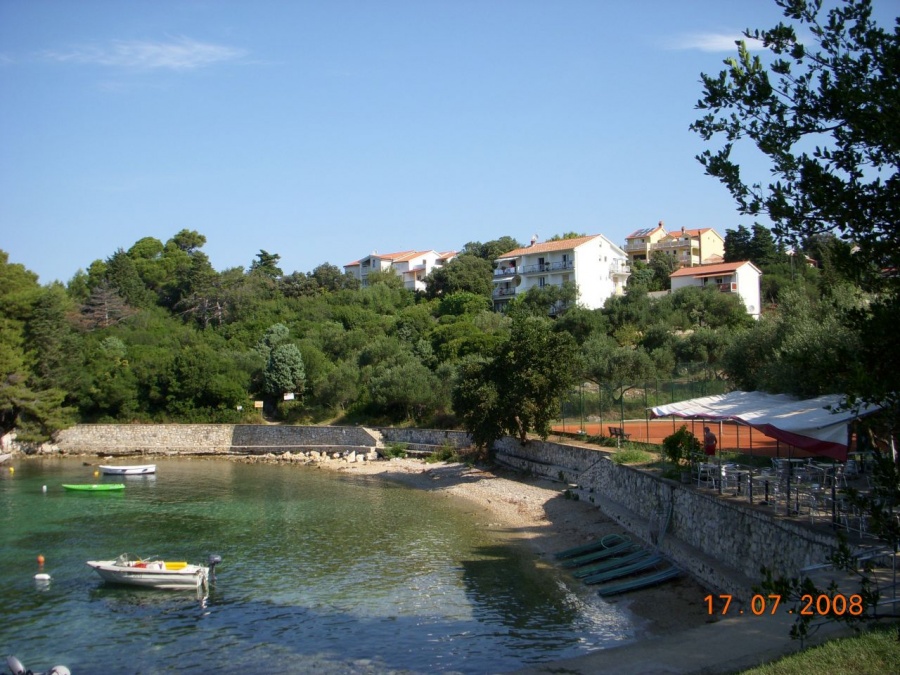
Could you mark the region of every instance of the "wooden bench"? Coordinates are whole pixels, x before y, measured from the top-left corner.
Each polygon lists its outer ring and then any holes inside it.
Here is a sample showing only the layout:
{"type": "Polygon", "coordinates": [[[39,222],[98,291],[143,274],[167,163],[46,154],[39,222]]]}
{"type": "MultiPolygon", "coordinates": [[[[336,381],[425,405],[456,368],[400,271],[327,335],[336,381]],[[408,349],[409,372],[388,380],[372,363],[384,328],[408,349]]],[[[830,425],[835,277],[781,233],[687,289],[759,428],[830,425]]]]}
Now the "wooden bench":
{"type": "Polygon", "coordinates": [[[628,440],[631,434],[625,433],[623,428],[610,426],[608,428],[610,437],[619,440],[628,440]]]}

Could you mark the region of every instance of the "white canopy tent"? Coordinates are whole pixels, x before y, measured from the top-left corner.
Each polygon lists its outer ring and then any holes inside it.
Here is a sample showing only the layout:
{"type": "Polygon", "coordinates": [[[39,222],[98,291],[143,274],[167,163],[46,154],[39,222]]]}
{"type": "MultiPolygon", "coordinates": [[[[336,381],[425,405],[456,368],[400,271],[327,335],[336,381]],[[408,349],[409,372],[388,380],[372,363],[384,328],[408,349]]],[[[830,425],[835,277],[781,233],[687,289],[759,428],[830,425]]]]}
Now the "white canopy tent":
{"type": "Polygon", "coordinates": [[[725,394],[693,399],[651,408],[651,412],[654,417],[670,416],[718,421],[736,421],[752,427],[771,437],[805,451],[843,461],[847,459],[850,436],[849,425],[860,417],[877,411],[877,407],[864,407],[858,411],[839,409],[844,396],[837,394],[821,396],[813,399],[800,400],[787,395],[775,395],[758,392],[735,391],[725,394]]]}

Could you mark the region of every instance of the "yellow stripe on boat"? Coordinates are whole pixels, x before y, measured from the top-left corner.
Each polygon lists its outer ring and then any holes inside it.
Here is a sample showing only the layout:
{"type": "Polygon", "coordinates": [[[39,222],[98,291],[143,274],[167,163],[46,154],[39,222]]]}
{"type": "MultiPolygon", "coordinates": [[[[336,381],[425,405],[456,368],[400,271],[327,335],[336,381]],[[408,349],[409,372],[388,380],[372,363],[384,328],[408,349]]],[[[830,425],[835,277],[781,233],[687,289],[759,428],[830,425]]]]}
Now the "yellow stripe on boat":
{"type": "Polygon", "coordinates": [[[185,562],[165,562],[165,566],[167,570],[179,570],[185,568],[188,564],[185,562]]]}

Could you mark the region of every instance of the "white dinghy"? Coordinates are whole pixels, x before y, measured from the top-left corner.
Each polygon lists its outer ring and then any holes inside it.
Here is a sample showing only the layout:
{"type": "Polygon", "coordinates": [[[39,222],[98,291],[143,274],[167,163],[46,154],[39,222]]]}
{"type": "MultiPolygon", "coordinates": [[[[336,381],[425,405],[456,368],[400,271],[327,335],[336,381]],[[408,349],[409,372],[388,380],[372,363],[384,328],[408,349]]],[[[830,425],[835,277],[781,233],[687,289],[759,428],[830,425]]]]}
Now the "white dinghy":
{"type": "Polygon", "coordinates": [[[215,579],[215,566],[221,562],[221,557],[217,555],[210,555],[207,565],[196,565],[185,562],[166,562],[155,557],[147,558],[139,558],[126,553],[113,560],[87,561],[87,565],[96,571],[105,582],[116,584],[130,585],[167,590],[190,590],[208,587],[210,578],[215,579]]]}
{"type": "Polygon", "coordinates": [[[145,464],[143,465],[100,465],[99,468],[104,475],[141,475],[154,474],[156,471],[156,464],[145,464]]]}

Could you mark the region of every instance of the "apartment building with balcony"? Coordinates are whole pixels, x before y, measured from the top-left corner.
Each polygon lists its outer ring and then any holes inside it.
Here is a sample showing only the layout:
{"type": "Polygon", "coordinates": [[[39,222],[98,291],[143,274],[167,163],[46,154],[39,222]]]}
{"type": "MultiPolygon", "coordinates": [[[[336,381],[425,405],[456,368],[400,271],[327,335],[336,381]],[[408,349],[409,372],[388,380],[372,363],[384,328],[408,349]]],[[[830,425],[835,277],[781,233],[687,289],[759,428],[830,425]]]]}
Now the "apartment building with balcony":
{"type": "Polygon", "coordinates": [[[760,317],[761,305],[760,281],[762,273],[751,261],[723,263],[680,268],[670,275],[672,293],[688,286],[708,287],[712,286],[721,292],[737,294],[743,302],[749,314],[756,319],[760,317]]]}
{"type": "Polygon", "coordinates": [[[679,231],[667,232],[662,220],[656,227],[637,230],[626,237],[625,250],[631,263],[636,260],[648,261],[652,252],[660,251],[675,258],[681,267],[690,267],[698,265],[721,263],[724,259],[724,239],[712,228],[687,229],[683,227],[679,231]]]}
{"type": "Polygon", "coordinates": [[[510,301],[534,287],[562,286],[565,282],[573,282],[578,290],[578,304],[590,309],[600,308],[612,295],[623,295],[630,272],[626,252],[602,235],[591,235],[576,238],[540,243],[534,238],[531,245],[510,251],[496,259],[493,283],[493,301],[495,310],[504,311],[510,301]]]}
{"type": "Polygon", "coordinates": [[[423,251],[409,250],[395,253],[380,254],[376,251],[365,257],[343,266],[344,271],[358,279],[363,287],[368,286],[368,274],[373,271],[390,271],[402,278],[405,288],[416,291],[426,291],[425,277],[435,268],[444,266],[457,255],[455,251],[439,252],[432,250],[423,251]]]}

